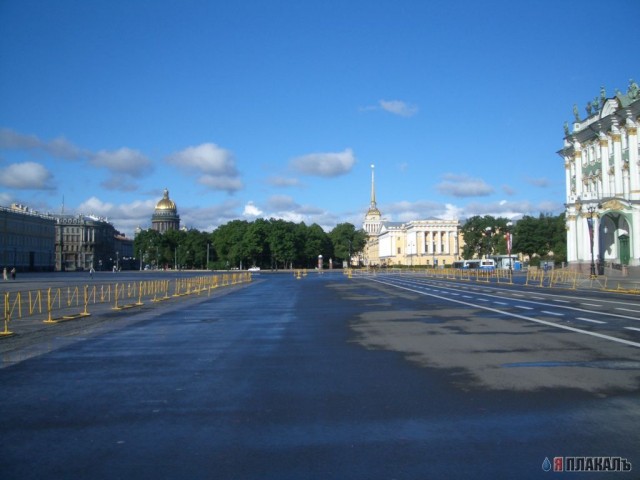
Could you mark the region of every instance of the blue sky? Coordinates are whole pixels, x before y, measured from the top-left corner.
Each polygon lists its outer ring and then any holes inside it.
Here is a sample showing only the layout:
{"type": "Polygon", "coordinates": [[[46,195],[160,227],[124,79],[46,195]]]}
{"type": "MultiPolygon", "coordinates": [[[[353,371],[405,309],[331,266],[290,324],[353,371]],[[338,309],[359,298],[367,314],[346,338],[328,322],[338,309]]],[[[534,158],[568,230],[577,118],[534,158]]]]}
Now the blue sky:
{"type": "Polygon", "coordinates": [[[18,202],[42,212],[64,212],[103,215],[130,237],[137,226],[148,229],[153,209],[167,187],[185,226],[207,231],[234,219],[279,218],[331,228],[344,221],[360,226],[369,204],[371,164],[375,164],[377,202],[385,218],[392,221],[496,215],[516,219],[523,215],[560,214],[565,200],[563,160],[555,153],[562,147],[564,121],[571,121],[575,103],[584,117],[584,106],[605,88],[609,97],[618,89],[625,92],[630,78],[640,79],[638,58],[640,3],[636,0],[591,1],[442,1],[404,0],[332,1],[60,0],[54,1],[0,0],[0,206],[18,202]]]}

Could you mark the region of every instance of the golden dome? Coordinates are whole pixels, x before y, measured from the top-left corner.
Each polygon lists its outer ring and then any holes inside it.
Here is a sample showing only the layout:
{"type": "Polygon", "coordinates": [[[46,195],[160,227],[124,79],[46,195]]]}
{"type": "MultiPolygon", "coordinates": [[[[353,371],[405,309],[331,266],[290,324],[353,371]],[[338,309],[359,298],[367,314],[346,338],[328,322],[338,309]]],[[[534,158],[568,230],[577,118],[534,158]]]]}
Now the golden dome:
{"type": "Polygon", "coordinates": [[[175,204],[171,199],[170,201],[168,189],[164,190],[163,198],[157,203],[156,207],[156,211],[161,210],[170,210],[175,211],[178,209],[177,208],[175,204]]]}

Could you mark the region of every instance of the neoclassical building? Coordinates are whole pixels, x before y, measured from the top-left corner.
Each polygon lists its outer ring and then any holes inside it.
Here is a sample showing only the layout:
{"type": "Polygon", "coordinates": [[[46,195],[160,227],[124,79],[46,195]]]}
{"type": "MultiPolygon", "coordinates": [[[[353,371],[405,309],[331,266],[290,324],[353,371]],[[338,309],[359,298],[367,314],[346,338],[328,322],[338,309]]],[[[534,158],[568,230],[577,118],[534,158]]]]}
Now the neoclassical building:
{"type": "Polygon", "coordinates": [[[180,226],[180,218],[178,214],[176,205],[169,197],[169,191],[165,188],[162,199],[157,204],[151,220],[153,230],[163,233],[169,230],[179,230],[180,226]]]}
{"type": "Polygon", "coordinates": [[[413,266],[439,266],[450,265],[455,261],[459,259],[462,245],[460,225],[458,219],[446,220],[436,219],[418,220],[406,222],[392,222],[384,221],[376,203],[374,169],[372,164],[371,183],[371,196],[370,205],[364,220],[363,229],[368,235],[367,243],[365,247],[363,260],[365,266],[392,266],[396,265],[413,266]]]}
{"type": "Polygon", "coordinates": [[[0,206],[0,271],[4,268],[10,269],[15,267],[19,271],[53,271],[56,263],[55,241],[56,237],[56,219],[50,214],[41,214],[23,205],[13,203],[10,208],[0,206]]]}
{"type": "Polygon", "coordinates": [[[564,148],[557,153],[565,160],[566,187],[567,257],[570,265],[589,273],[593,265],[640,266],[640,173],[639,154],[640,146],[637,130],[640,119],[640,93],[637,83],[630,81],[627,93],[616,92],[615,96],[608,98],[603,86],[599,96],[587,104],[587,117],[581,119],[576,106],[574,106],[574,119],[572,131],[565,122],[564,148]]]}

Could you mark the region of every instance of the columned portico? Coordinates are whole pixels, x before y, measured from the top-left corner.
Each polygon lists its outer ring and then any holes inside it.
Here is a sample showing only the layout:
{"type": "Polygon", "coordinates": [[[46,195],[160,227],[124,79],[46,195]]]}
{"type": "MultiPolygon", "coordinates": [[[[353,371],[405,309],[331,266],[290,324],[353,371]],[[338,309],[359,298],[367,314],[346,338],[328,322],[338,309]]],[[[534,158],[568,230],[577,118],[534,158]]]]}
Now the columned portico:
{"type": "Polygon", "coordinates": [[[382,216],[376,204],[374,174],[374,166],[371,165],[371,194],[370,205],[363,223],[363,228],[367,235],[367,243],[365,247],[364,266],[392,266],[396,265],[411,266],[439,266],[450,265],[460,258],[461,239],[460,222],[456,219],[448,220],[434,219],[405,222],[393,222],[382,220],[382,216]]]}
{"type": "Polygon", "coordinates": [[[563,157],[565,165],[567,252],[569,264],[586,272],[593,261],[599,266],[640,266],[640,145],[638,141],[637,127],[640,122],[640,90],[635,82],[631,81],[625,95],[619,92],[612,98],[607,98],[603,87],[600,96],[587,105],[587,118],[581,120],[574,106],[574,120],[572,132],[565,123],[564,148],[557,153],[563,157]]]}

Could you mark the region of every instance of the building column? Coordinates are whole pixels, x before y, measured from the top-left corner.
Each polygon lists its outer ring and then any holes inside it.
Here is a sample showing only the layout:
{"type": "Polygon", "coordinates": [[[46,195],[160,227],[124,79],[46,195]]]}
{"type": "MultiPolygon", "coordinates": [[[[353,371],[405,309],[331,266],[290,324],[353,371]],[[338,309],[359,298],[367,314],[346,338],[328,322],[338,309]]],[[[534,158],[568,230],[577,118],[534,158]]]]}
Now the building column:
{"type": "Polygon", "coordinates": [[[576,192],[576,196],[580,196],[583,194],[582,171],[582,153],[580,149],[579,144],[574,152],[575,176],[576,192]]]}
{"type": "Polygon", "coordinates": [[[569,263],[576,262],[578,258],[577,254],[576,239],[576,215],[571,214],[567,216],[566,224],[567,232],[567,260],[569,263]]]}
{"type": "Polygon", "coordinates": [[[569,203],[570,201],[569,197],[571,196],[571,162],[569,158],[570,157],[565,157],[565,184],[566,198],[566,202],[569,203]]]}
{"type": "Polygon", "coordinates": [[[638,148],[639,148],[636,124],[627,118],[628,146],[629,159],[630,181],[630,193],[629,200],[636,200],[640,199],[640,167],[638,164],[638,148]]]}
{"type": "Polygon", "coordinates": [[[615,196],[622,196],[624,191],[623,188],[623,163],[622,156],[621,139],[621,135],[616,128],[614,133],[612,133],[613,146],[614,166],[615,171],[614,174],[614,181],[615,191],[613,192],[615,196]]]}
{"type": "Polygon", "coordinates": [[[601,193],[601,197],[611,197],[611,184],[609,171],[610,167],[609,162],[609,147],[608,140],[603,134],[599,139],[600,152],[601,158],[602,191],[601,193]]]}

